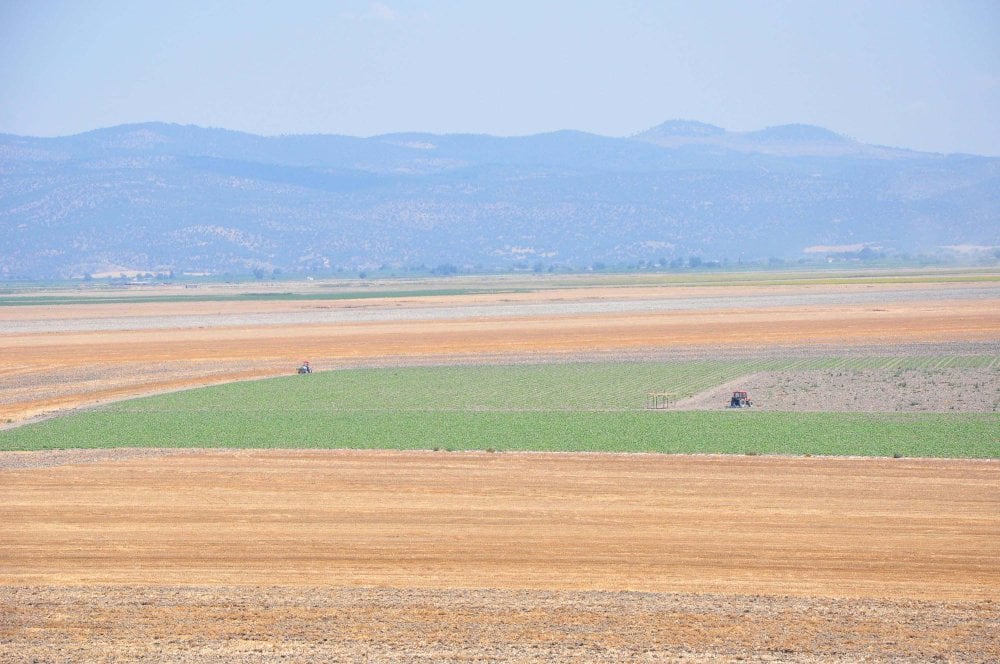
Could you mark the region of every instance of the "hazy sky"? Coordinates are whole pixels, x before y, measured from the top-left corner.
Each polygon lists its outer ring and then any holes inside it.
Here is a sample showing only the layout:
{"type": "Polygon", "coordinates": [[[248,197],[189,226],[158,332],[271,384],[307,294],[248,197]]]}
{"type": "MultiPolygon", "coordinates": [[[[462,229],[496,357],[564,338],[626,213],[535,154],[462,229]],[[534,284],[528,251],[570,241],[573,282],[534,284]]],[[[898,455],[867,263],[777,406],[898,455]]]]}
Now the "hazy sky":
{"type": "Polygon", "coordinates": [[[0,132],[42,136],[65,135],[117,124],[155,120],[227,128],[263,134],[330,133],[365,136],[398,131],[457,132],[521,135],[568,128],[612,136],[627,136],[669,119],[693,119],[740,131],[794,122],[820,125],[865,142],[933,151],[1000,155],[1000,0],[869,0],[717,2],[698,1],[605,2],[356,0],[271,2],[191,0],[0,0],[0,132]]]}

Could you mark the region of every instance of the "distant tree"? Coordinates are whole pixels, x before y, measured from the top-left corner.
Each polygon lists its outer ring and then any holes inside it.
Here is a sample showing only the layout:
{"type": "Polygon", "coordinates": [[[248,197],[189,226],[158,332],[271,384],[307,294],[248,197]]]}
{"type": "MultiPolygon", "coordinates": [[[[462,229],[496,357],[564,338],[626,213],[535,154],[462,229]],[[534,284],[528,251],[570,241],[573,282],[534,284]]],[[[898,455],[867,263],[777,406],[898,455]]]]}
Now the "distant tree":
{"type": "Polygon", "coordinates": [[[262,280],[265,276],[265,272],[263,268],[258,267],[253,270],[254,277],[258,280],[262,280]]]}
{"type": "Polygon", "coordinates": [[[693,255],[688,258],[688,267],[695,269],[701,266],[703,261],[699,256],[693,255]]]}

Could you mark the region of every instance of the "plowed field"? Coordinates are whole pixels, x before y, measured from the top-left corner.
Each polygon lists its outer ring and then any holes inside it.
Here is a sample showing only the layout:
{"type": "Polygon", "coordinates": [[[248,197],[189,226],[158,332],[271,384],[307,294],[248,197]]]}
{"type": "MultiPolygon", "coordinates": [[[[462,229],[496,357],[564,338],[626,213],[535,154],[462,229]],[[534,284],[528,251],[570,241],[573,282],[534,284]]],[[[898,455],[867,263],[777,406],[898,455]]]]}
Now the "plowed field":
{"type": "Polygon", "coordinates": [[[144,656],[188,659],[248,657],[260,662],[282,653],[299,658],[421,660],[661,659],[666,657],[925,658],[936,656],[987,661],[1000,656],[996,628],[1000,626],[1000,467],[996,462],[616,455],[271,451],[203,452],[127,458],[0,472],[5,518],[0,524],[1,656],[24,654],[75,659],[144,656]]]}

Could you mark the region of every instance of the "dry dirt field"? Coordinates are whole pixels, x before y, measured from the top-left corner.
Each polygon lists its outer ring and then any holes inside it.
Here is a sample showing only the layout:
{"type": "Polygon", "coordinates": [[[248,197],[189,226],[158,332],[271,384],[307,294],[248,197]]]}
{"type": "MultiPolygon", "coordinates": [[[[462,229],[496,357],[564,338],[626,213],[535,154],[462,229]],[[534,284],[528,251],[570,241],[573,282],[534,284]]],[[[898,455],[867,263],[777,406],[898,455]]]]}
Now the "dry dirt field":
{"type": "MultiPolygon", "coordinates": [[[[0,661],[573,661],[999,661],[1000,650],[1000,461],[451,453],[106,450],[0,454],[0,661]]],[[[1000,284],[982,283],[720,288],[633,288],[355,301],[202,302],[179,306],[124,304],[0,308],[0,421],[13,421],[127,396],[229,380],[289,373],[303,358],[322,369],[365,364],[556,360],[574,357],[678,357],[892,353],[1000,353],[1000,284]]],[[[759,390],[792,393],[782,376],[757,376],[759,390]]]]}
{"type": "Polygon", "coordinates": [[[748,391],[759,410],[809,412],[1000,412],[1000,368],[941,369],[896,369],[864,370],[854,369],[802,370],[779,372],[758,372],[718,386],[703,393],[672,403],[671,408],[677,410],[717,410],[728,401],[734,390],[748,391]]]}
{"type": "Polygon", "coordinates": [[[113,453],[48,453],[38,468],[0,470],[0,499],[5,507],[0,539],[0,660],[90,661],[126,659],[272,661],[278,657],[330,661],[425,661],[904,660],[996,661],[1000,654],[1000,462],[972,461],[695,456],[296,451],[190,451],[165,454],[124,450],[113,453]]]}

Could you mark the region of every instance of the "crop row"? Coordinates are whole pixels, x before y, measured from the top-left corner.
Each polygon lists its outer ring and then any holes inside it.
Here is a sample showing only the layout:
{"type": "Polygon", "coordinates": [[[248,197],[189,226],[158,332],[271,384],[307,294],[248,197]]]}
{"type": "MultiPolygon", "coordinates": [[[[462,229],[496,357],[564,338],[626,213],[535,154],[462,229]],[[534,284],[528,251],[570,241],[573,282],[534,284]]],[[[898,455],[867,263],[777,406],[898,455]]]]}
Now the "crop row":
{"type": "Polygon", "coordinates": [[[483,412],[331,412],[319,415],[282,411],[270,413],[88,412],[0,433],[0,449],[30,449],[145,447],[391,449],[529,451],[588,451],[623,452],[763,454],[1000,458],[1000,418],[990,414],[912,414],[788,413],[728,411],[698,412],[640,411],[626,412],[483,412]]]}

